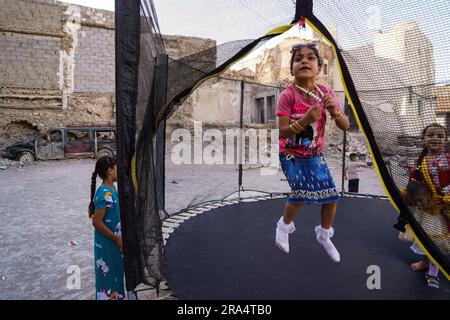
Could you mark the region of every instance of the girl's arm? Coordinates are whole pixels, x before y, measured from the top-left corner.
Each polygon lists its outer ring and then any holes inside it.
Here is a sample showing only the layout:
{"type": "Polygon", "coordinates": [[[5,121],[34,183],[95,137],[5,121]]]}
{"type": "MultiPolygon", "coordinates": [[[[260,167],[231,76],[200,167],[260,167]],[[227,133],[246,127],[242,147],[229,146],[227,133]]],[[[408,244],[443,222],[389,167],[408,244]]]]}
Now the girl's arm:
{"type": "Polygon", "coordinates": [[[321,111],[319,106],[316,106],[309,108],[307,112],[298,120],[297,120],[290,124],[290,116],[279,116],[279,136],[283,138],[288,138],[292,136],[305,130],[306,127],[312,123],[320,119],[321,115],[321,111]]]}
{"type": "Polygon", "coordinates": [[[283,138],[288,138],[296,134],[290,125],[290,118],[287,116],[280,116],[279,119],[279,136],[283,138]]]}
{"type": "Polygon", "coordinates": [[[107,208],[103,208],[96,211],[95,211],[92,222],[95,229],[99,231],[102,234],[117,244],[121,239],[121,237],[120,236],[115,234],[104,224],[103,220],[104,216],[106,213],[107,208]]]}
{"type": "Polygon", "coordinates": [[[328,93],[324,95],[323,102],[324,105],[330,114],[330,116],[334,119],[336,124],[339,128],[343,130],[347,130],[349,127],[349,120],[347,116],[345,114],[337,105],[334,98],[328,93]]]}
{"type": "Polygon", "coordinates": [[[341,116],[337,115],[338,118],[334,117],[336,118],[335,122],[338,127],[342,130],[347,130],[349,127],[349,120],[347,116],[341,110],[342,114],[341,116]]]}
{"type": "Polygon", "coordinates": [[[372,167],[366,164],[368,163],[358,163],[360,164],[357,166],[361,167],[366,168],[370,168],[372,167]]]}

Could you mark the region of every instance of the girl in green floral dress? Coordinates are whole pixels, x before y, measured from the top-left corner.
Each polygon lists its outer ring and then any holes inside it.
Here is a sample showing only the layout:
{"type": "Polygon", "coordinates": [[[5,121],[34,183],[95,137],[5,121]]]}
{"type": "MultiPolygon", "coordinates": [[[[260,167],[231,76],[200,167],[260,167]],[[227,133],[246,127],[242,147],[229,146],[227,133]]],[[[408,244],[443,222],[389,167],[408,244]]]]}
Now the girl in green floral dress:
{"type": "Polygon", "coordinates": [[[122,243],[119,205],[117,192],[113,184],[117,179],[117,169],[115,157],[104,156],[98,159],[96,163],[95,170],[92,175],[91,194],[91,201],[89,207],[89,215],[92,219],[95,228],[94,241],[95,277],[96,285],[96,300],[121,300],[125,299],[123,258],[122,249],[122,243]],[[95,192],[97,174],[103,181],[101,185],[95,192]]]}

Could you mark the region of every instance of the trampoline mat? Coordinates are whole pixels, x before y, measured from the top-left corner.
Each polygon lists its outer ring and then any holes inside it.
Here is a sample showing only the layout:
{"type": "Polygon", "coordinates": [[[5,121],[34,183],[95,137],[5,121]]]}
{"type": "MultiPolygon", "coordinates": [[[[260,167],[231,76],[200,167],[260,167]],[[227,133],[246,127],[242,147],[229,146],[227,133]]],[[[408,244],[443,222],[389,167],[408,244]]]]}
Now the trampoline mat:
{"type": "Polygon", "coordinates": [[[281,199],[235,204],[205,212],[184,222],[172,233],[165,246],[165,274],[175,297],[179,299],[205,299],[218,300],[241,299],[281,300],[298,299],[450,299],[450,284],[444,277],[440,277],[441,285],[439,289],[427,287],[424,272],[414,272],[410,270],[410,263],[421,259],[409,249],[409,243],[398,240],[398,232],[392,227],[398,215],[387,200],[354,198],[343,198],[338,204],[333,241],[341,255],[341,263],[333,262],[315,239],[313,228],[320,223],[320,205],[309,205],[303,208],[295,220],[296,230],[290,237],[290,254],[285,254],[275,247],[274,240],[276,223],[281,216],[286,199],[281,199]],[[373,283],[373,271],[368,271],[368,267],[374,265],[380,268],[380,289],[368,289],[367,283],[373,283]]]}

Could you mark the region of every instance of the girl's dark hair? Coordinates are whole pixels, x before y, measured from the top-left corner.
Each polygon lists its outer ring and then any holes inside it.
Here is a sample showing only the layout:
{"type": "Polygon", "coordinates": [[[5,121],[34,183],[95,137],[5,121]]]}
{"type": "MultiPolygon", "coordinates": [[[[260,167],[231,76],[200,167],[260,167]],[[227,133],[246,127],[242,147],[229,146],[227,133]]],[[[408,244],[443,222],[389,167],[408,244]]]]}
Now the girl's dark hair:
{"type": "Polygon", "coordinates": [[[444,131],[446,140],[448,138],[448,134],[446,128],[443,126],[437,123],[432,123],[424,128],[422,132],[422,139],[426,138],[425,137],[426,131],[430,128],[435,127],[440,128],[444,131]]]}
{"type": "Polygon", "coordinates": [[[418,194],[422,192],[424,193],[431,194],[431,192],[428,187],[426,183],[422,181],[418,180],[419,181],[414,181],[407,184],[406,190],[408,194],[409,195],[413,197],[418,194]]]}
{"type": "Polygon", "coordinates": [[[96,181],[97,175],[102,179],[106,178],[108,173],[108,169],[112,168],[117,163],[115,158],[110,156],[103,156],[96,161],[95,170],[92,174],[91,181],[91,188],[90,201],[88,209],[89,217],[90,219],[93,216],[95,211],[93,202],[96,189],[96,181]]]}
{"type": "Polygon", "coordinates": [[[323,59],[320,55],[318,50],[317,47],[313,46],[309,46],[308,44],[306,45],[301,47],[297,49],[295,49],[295,45],[293,48],[291,52],[292,52],[292,54],[290,62],[290,70],[292,73],[294,60],[295,58],[296,52],[300,50],[304,47],[306,47],[312,50],[318,61],[319,70],[322,67],[323,63],[323,59]]]}
{"type": "MultiPolygon", "coordinates": [[[[416,168],[415,169],[413,176],[412,176],[414,180],[418,180],[420,176],[420,171],[423,160],[428,153],[428,150],[426,146],[425,146],[419,156],[416,168]]],[[[422,132],[422,139],[424,139],[426,133],[429,128],[435,128],[433,127],[441,128],[445,133],[445,137],[447,140],[448,134],[446,128],[441,125],[437,123],[432,123],[424,128],[422,132]]]]}

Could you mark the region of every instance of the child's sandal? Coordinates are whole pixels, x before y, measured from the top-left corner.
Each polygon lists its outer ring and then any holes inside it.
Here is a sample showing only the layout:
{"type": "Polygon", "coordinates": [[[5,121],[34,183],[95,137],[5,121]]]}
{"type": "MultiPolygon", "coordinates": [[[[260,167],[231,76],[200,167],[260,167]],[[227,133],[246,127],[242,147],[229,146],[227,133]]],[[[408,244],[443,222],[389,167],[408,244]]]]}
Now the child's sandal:
{"type": "Polygon", "coordinates": [[[429,287],[439,288],[439,278],[437,277],[426,274],[425,277],[426,275],[427,282],[429,287]]]}

